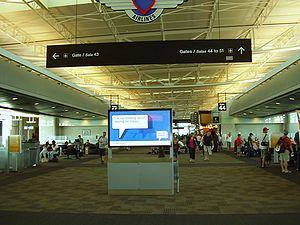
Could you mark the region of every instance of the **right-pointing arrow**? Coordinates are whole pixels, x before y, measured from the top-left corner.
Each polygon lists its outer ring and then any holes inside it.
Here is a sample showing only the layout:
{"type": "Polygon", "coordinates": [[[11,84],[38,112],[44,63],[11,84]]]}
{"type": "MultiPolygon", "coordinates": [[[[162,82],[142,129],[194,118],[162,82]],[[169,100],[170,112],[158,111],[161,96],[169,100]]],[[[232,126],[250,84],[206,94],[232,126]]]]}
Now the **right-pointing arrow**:
{"type": "Polygon", "coordinates": [[[246,50],[242,47],[241,47],[237,50],[241,53],[239,54],[244,54],[242,53],[246,50]]]}

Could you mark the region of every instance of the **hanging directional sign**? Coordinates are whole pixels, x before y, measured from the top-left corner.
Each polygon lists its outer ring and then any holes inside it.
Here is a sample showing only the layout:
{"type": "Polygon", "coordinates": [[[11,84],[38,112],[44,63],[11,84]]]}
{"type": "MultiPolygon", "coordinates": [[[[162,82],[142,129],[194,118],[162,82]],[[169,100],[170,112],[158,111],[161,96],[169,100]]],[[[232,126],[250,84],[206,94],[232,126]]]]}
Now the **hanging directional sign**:
{"type": "Polygon", "coordinates": [[[213,123],[219,123],[220,121],[219,120],[219,116],[213,116],[213,123]]]}
{"type": "Polygon", "coordinates": [[[247,62],[252,62],[251,39],[224,39],[222,40],[195,40],[161,41],[137,42],[100,43],[90,44],[82,44],[60,45],[47,46],[47,60],[46,67],[64,67],[87,66],[125,65],[154,64],[168,64],[191,63],[224,63],[247,62]]]}
{"type": "Polygon", "coordinates": [[[224,102],[222,103],[218,103],[218,111],[227,111],[226,103],[224,102]]]}

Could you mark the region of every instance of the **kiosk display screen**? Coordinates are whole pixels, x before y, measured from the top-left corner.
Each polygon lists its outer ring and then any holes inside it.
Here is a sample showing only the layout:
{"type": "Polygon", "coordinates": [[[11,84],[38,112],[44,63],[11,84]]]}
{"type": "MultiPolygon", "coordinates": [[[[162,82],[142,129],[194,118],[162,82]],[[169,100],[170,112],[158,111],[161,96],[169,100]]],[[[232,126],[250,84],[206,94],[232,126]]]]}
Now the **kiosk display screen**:
{"type": "Polygon", "coordinates": [[[109,111],[109,117],[108,121],[109,127],[108,138],[110,147],[133,146],[171,146],[172,140],[172,109],[148,109],[146,110],[123,110],[109,111]]]}

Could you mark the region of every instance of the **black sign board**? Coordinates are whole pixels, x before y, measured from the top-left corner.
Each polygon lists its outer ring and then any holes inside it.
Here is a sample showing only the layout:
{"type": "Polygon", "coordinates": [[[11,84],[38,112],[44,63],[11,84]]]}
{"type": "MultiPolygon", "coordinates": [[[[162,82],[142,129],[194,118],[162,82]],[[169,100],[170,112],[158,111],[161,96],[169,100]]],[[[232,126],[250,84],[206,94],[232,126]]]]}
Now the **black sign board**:
{"type": "Polygon", "coordinates": [[[193,112],[195,113],[191,113],[191,124],[195,124],[195,125],[199,124],[199,113],[197,112],[193,112]]]}
{"type": "Polygon", "coordinates": [[[82,44],[60,45],[47,46],[47,60],[46,67],[50,68],[54,67],[92,66],[121,65],[156,64],[169,64],[192,63],[222,63],[245,62],[252,62],[251,39],[222,39],[220,40],[191,40],[169,41],[130,42],[82,44]]]}
{"type": "Polygon", "coordinates": [[[109,107],[111,108],[109,109],[114,111],[119,109],[119,105],[112,105],[109,107]]]}
{"type": "Polygon", "coordinates": [[[175,119],[174,118],[173,123],[191,123],[191,120],[189,119],[175,119]]]}
{"type": "Polygon", "coordinates": [[[225,102],[221,103],[218,103],[218,111],[227,111],[227,107],[225,102]]]}
{"type": "Polygon", "coordinates": [[[219,123],[220,121],[219,120],[219,116],[213,116],[213,123],[219,123]]]}

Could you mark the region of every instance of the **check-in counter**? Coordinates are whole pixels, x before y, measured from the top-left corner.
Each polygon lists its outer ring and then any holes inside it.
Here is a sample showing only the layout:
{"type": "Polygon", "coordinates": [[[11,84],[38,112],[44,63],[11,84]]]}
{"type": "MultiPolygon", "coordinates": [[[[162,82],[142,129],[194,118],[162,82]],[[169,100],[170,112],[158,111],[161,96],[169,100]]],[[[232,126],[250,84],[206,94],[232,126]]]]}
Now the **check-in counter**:
{"type": "Polygon", "coordinates": [[[10,170],[15,171],[19,171],[29,167],[37,165],[39,162],[39,158],[40,146],[39,142],[23,142],[21,145],[21,151],[17,153],[9,153],[9,164],[10,170]]]}

